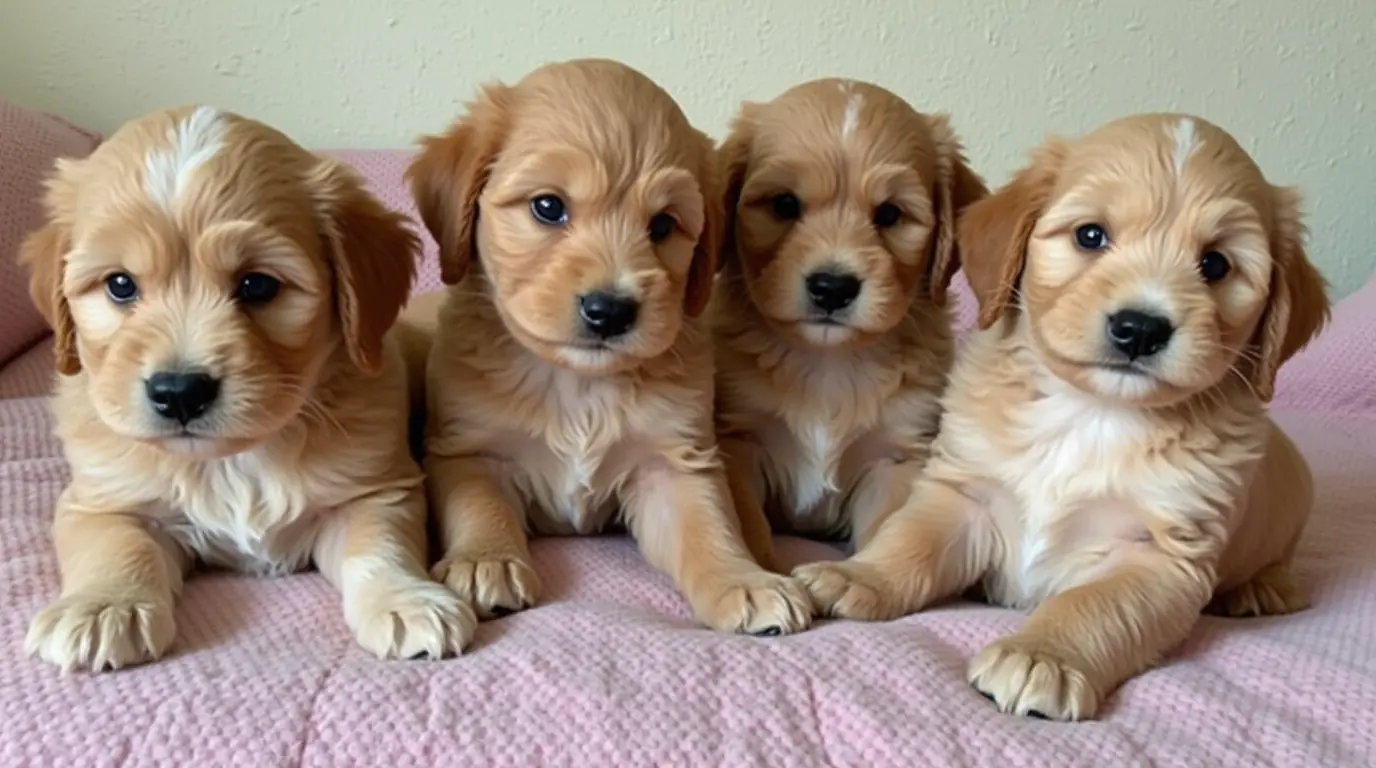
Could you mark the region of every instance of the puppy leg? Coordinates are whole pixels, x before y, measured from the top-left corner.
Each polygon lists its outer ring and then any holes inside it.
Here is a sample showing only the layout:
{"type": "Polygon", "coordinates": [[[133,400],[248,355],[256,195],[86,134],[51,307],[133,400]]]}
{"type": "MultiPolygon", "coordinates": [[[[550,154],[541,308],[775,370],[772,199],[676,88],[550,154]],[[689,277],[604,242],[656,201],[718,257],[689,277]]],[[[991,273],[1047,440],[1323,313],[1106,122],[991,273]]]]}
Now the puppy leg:
{"type": "Polygon", "coordinates": [[[141,517],[132,513],[90,510],[69,502],[68,491],[58,503],[53,532],[62,580],[61,597],[38,613],[31,623],[25,642],[26,652],[69,671],[83,669],[97,672],[161,659],[173,642],[176,631],[173,608],[191,559],[175,544],[155,536],[141,517]]]}
{"type": "Polygon", "coordinates": [[[1060,720],[1092,719],[1104,698],[1130,677],[1150,667],[1188,635],[1209,595],[1212,579],[1193,565],[1163,558],[1121,567],[1099,580],[1069,590],[1050,599],[1035,610],[1021,630],[989,645],[972,660],[967,674],[972,685],[1007,713],[1060,720]]]}
{"type": "Polygon", "coordinates": [[[771,527],[757,492],[754,471],[754,446],[742,440],[726,439],[719,444],[725,460],[725,467],[729,490],[744,540],[751,555],[760,566],[769,571],[777,573],[781,572],[774,555],[771,527]]]}
{"type": "Polygon", "coordinates": [[[440,658],[459,654],[472,638],[477,622],[471,608],[457,595],[428,578],[425,568],[425,505],[423,491],[417,487],[386,492],[355,501],[334,511],[316,541],[314,553],[317,565],[342,593],[346,621],[361,646],[381,658],[440,658]]]}
{"type": "Polygon", "coordinates": [[[1264,568],[1244,584],[1216,595],[1207,608],[1208,613],[1222,616],[1237,617],[1283,615],[1305,610],[1309,605],[1308,595],[1294,580],[1287,565],[1283,563],[1274,563],[1264,568]]]}
{"type": "Polygon", "coordinates": [[[432,570],[432,575],[471,603],[482,618],[501,616],[533,606],[538,602],[541,586],[532,563],[521,518],[510,505],[498,484],[494,470],[486,460],[471,458],[432,458],[430,469],[432,506],[438,516],[442,544],[445,554],[432,570]]]}
{"type": "Polygon", "coordinates": [[[807,595],[793,579],[766,571],[754,562],[733,520],[725,473],[717,469],[694,472],[676,470],[663,463],[637,471],[622,501],[629,526],[648,562],[671,576],[702,622],[718,630],[763,635],[776,635],[801,631],[810,625],[811,613],[807,595]]]}
{"type": "Polygon", "coordinates": [[[848,503],[848,513],[851,529],[851,540],[856,552],[863,550],[889,515],[904,505],[910,495],[926,461],[925,458],[918,461],[893,462],[886,460],[876,461],[858,483],[848,503]]]}
{"type": "Polygon", "coordinates": [[[979,503],[961,493],[954,485],[924,477],[916,483],[905,505],[887,517],[860,551],[846,561],[805,565],[793,571],[808,589],[817,610],[825,615],[862,620],[888,620],[919,610],[931,603],[959,593],[979,580],[997,557],[998,538],[979,503]]]}

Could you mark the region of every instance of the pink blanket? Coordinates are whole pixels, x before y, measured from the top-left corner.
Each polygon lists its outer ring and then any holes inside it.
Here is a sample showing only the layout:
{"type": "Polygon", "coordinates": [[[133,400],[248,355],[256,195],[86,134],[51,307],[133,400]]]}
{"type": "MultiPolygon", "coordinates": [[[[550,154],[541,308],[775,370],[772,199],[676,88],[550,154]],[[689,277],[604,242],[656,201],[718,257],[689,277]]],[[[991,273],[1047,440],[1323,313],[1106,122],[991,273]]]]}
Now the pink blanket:
{"type": "MultiPolygon", "coordinates": [[[[66,676],[21,654],[27,621],[57,590],[57,574],[47,535],[49,512],[67,474],[40,394],[51,371],[47,348],[39,347],[0,370],[0,766],[213,765],[701,765],[706,766],[1141,765],[1338,766],[1376,763],[1376,433],[1376,396],[1371,385],[1376,342],[1375,283],[1343,305],[1330,335],[1284,372],[1278,416],[1315,466],[1319,505],[1299,553],[1296,576],[1314,593],[1314,608],[1293,617],[1256,620],[1205,619],[1169,664],[1127,683],[1094,723],[1060,724],[1002,716],[965,684],[964,664],[975,651],[1022,620],[1016,612],[971,605],[945,608],[887,624],[824,622],[810,632],[783,638],[735,637],[698,628],[668,581],[645,565],[629,541],[619,538],[539,541],[533,549],[548,593],[540,608],[483,625],[470,654],[444,662],[378,662],[353,645],[333,590],[315,573],[262,581],[225,573],[192,578],[177,613],[180,633],[174,656],[159,664],[103,676],[66,676]]],[[[399,183],[401,154],[349,154],[391,203],[407,209],[399,183]]],[[[788,539],[780,547],[793,560],[832,553],[819,546],[788,539]]]]}

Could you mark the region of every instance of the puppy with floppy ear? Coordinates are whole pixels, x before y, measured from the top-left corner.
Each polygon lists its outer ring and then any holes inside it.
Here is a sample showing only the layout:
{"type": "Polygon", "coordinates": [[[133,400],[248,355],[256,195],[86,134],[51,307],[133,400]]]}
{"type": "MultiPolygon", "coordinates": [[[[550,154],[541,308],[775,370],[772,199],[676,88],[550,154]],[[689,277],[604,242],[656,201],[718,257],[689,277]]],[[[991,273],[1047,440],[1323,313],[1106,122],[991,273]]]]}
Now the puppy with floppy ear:
{"type": "Polygon", "coordinates": [[[384,658],[453,655],[469,640],[477,622],[472,610],[426,574],[423,477],[407,446],[408,385],[405,366],[390,332],[412,284],[418,243],[399,215],[382,208],[350,169],[315,156],[264,124],[205,106],[160,111],[125,124],[86,160],[61,162],[49,185],[47,225],[28,239],[20,256],[31,270],[31,293],[54,328],[59,372],[53,409],[73,478],[58,500],[53,531],[62,577],[61,597],[34,618],[25,644],[29,652],[66,669],[104,670],[159,659],[175,640],[174,602],[194,561],[260,573],[285,573],[313,563],[342,591],[346,621],[363,647],[384,658]]]}
{"type": "Polygon", "coordinates": [[[862,547],[884,515],[901,504],[924,462],[939,419],[939,401],[954,354],[950,322],[943,306],[946,285],[959,262],[955,232],[958,211],[988,194],[981,180],[969,169],[946,117],[921,115],[893,93],[867,83],[829,79],[799,85],[769,103],[745,105],[722,149],[728,182],[728,232],[722,278],[712,305],[717,361],[717,423],[735,505],[755,558],[772,569],[771,528],[817,536],[849,535],[851,542],[862,547]]]}
{"type": "Polygon", "coordinates": [[[1308,600],[1287,569],[1312,505],[1312,478],[1301,454],[1265,413],[1278,367],[1320,331],[1329,311],[1324,283],[1303,252],[1298,195],[1271,185],[1231,135],[1197,117],[1153,114],[1117,120],[1078,140],[1052,140],[1002,190],[966,211],[958,232],[967,274],[981,305],[981,330],[956,362],[932,459],[907,502],[850,561],[799,568],[817,604],[834,616],[885,620],[978,587],[994,603],[1033,610],[1023,629],[988,646],[969,666],[970,682],[1004,711],[1060,719],[1093,718],[1107,695],[1183,641],[1205,607],[1232,616],[1280,614],[1302,609],[1308,600]]]}
{"type": "Polygon", "coordinates": [[[449,295],[440,310],[427,379],[430,424],[426,455],[431,497],[445,552],[433,575],[475,603],[481,616],[493,616],[535,605],[540,589],[528,552],[527,534],[589,534],[623,520],[651,564],[671,575],[703,623],[724,630],[771,635],[802,630],[811,621],[808,597],[792,579],[763,571],[749,556],[732,510],[712,428],[712,352],[700,315],[709,298],[721,228],[721,193],[711,141],[691,126],[671,98],[645,76],[614,61],[582,60],[543,66],[513,86],[489,86],[446,135],[427,138],[409,173],[420,213],[439,246],[449,295]]]}

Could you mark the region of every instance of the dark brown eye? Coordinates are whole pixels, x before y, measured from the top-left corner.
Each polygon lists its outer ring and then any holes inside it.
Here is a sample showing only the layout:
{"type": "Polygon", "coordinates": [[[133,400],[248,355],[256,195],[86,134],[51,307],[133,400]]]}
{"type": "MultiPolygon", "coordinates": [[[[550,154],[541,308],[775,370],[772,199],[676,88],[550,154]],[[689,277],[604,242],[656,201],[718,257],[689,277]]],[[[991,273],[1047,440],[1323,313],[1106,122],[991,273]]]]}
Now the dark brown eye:
{"type": "Polygon", "coordinates": [[[106,278],[105,283],[107,294],[111,300],[118,304],[126,304],[135,301],[139,294],[138,286],[130,275],[121,272],[113,274],[106,278]]]}
{"type": "Polygon", "coordinates": [[[248,273],[241,278],[235,295],[239,301],[248,305],[262,305],[271,301],[280,293],[281,283],[276,278],[260,273],[248,273]]]}
{"type": "Polygon", "coordinates": [[[567,207],[562,199],[555,195],[547,194],[534,197],[530,203],[531,213],[536,220],[544,224],[552,226],[561,226],[567,223],[568,219],[567,207]]]}
{"type": "Polygon", "coordinates": [[[667,213],[660,213],[651,218],[649,223],[648,232],[651,242],[658,244],[666,239],[673,233],[677,226],[677,221],[673,216],[667,213]]]}
{"type": "Polygon", "coordinates": [[[1099,224],[1087,224],[1075,229],[1075,237],[1076,243],[1081,249],[1092,252],[1102,250],[1108,247],[1109,239],[1104,229],[1099,224]]]}
{"type": "Polygon", "coordinates": [[[1201,255],[1199,263],[1199,271],[1206,282],[1213,283],[1220,281],[1228,275],[1231,270],[1231,265],[1226,256],[1217,251],[1208,251],[1201,255]]]}
{"type": "Polygon", "coordinates": [[[800,218],[802,213],[800,200],[791,193],[783,193],[772,197],[771,202],[771,209],[774,216],[781,221],[792,221],[800,218]]]}
{"type": "Polygon", "coordinates": [[[889,202],[885,202],[876,207],[873,216],[873,224],[878,229],[886,229],[897,224],[901,217],[901,210],[895,205],[889,202]]]}

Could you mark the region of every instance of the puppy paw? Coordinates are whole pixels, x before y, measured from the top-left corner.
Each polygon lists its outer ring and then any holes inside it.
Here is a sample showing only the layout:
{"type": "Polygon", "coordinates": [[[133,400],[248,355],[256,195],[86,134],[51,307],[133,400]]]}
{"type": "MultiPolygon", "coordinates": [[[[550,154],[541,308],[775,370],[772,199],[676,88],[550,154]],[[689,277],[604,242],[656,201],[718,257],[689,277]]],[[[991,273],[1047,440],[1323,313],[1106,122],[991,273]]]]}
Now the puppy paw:
{"type": "Polygon", "coordinates": [[[448,586],[458,596],[474,606],[479,616],[484,619],[503,616],[534,606],[538,601],[541,585],[533,567],[521,556],[494,556],[473,557],[461,552],[452,552],[437,563],[432,570],[433,579],[448,586]]]}
{"type": "Polygon", "coordinates": [[[1294,580],[1286,566],[1273,565],[1264,569],[1245,584],[1216,596],[1209,606],[1209,612],[1216,615],[1238,617],[1282,615],[1302,611],[1310,605],[1305,591],[1294,580]]]}
{"type": "Polygon", "coordinates": [[[793,574],[806,588],[815,609],[820,615],[866,621],[883,621],[897,618],[903,614],[902,602],[889,583],[873,565],[853,561],[811,563],[794,569],[793,574]]]}
{"type": "Polygon", "coordinates": [[[78,593],[61,598],[40,611],[32,621],[25,642],[25,652],[60,667],[65,672],[84,669],[93,672],[112,670],[156,660],[162,657],[172,644],[176,631],[171,596],[142,595],[138,594],[114,595],[95,593],[78,593]]]}
{"type": "Polygon", "coordinates": [[[477,625],[477,618],[467,603],[444,586],[419,577],[395,577],[371,583],[359,589],[352,598],[346,598],[346,617],[358,643],[369,652],[383,659],[443,658],[460,654],[472,639],[477,625]]]}
{"type": "Polygon", "coordinates": [[[1003,712],[1042,719],[1063,720],[1079,720],[1093,717],[1099,705],[1099,697],[1081,663],[1073,656],[1041,640],[1013,635],[990,644],[974,658],[969,667],[968,678],[971,684],[1003,712]]]}
{"type": "Polygon", "coordinates": [[[811,624],[812,612],[806,592],[794,579],[761,570],[743,573],[735,577],[718,580],[696,600],[692,600],[702,621],[709,626],[720,631],[766,636],[789,634],[804,630],[811,624]]]}

